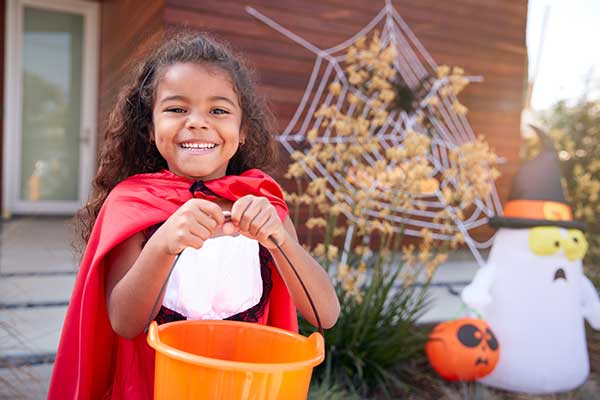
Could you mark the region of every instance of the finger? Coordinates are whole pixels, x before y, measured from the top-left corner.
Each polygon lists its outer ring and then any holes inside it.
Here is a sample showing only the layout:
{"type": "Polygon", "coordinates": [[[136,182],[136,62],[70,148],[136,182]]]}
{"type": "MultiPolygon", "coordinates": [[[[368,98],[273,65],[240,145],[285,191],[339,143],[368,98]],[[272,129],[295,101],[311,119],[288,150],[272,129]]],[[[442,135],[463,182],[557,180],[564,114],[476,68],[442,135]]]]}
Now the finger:
{"type": "Polygon", "coordinates": [[[221,229],[223,234],[228,235],[234,235],[238,233],[240,229],[231,222],[225,222],[222,227],[221,229]]]}
{"type": "Polygon", "coordinates": [[[177,253],[183,251],[187,247],[199,248],[204,244],[204,240],[200,237],[191,233],[188,229],[180,228],[175,231],[176,242],[180,244],[178,246],[177,253]]]}
{"type": "MultiPolygon", "coordinates": [[[[190,234],[199,238],[203,240],[207,240],[208,238],[212,237],[217,229],[215,227],[214,232],[212,228],[213,227],[202,225],[204,224],[199,223],[195,223],[190,226],[190,234]]],[[[215,223],[214,220],[211,219],[212,222],[215,223]]]]}
{"type": "Polygon", "coordinates": [[[195,223],[199,226],[206,227],[204,228],[208,229],[211,235],[215,234],[219,228],[219,224],[212,215],[207,214],[200,210],[196,210],[195,219],[195,223]]]}
{"type": "Polygon", "coordinates": [[[256,232],[255,236],[259,242],[264,243],[266,243],[269,237],[274,230],[275,228],[274,220],[271,215],[268,215],[266,220],[264,222],[259,228],[256,232]]]}
{"type": "Polygon", "coordinates": [[[231,211],[231,220],[235,225],[240,226],[240,223],[245,214],[247,210],[251,205],[253,200],[253,196],[246,196],[237,200],[233,205],[231,211]]]}
{"type": "Polygon", "coordinates": [[[200,199],[196,199],[197,201],[195,205],[197,210],[198,210],[215,221],[217,226],[221,226],[225,221],[222,208],[217,204],[206,200],[200,199]]]}
{"type": "Polygon", "coordinates": [[[190,241],[186,244],[186,247],[190,247],[196,249],[198,249],[202,247],[205,241],[196,236],[191,236],[190,239],[191,237],[190,241]]]}
{"type": "Polygon", "coordinates": [[[270,218],[270,213],[266,210],[262,209],[261,211],[260,208],[258,213],[252,220],[249,227],[248,231],[251,235],[256,237],[261,229],[270,218]]]}
{"type": "Polygon", "coordinates": [[[216,233],[220,225],[218,218],[218,215],[222,215],[222,213],[220,214],[215,213],[214,211],[210,211],[194,207],[193,207],[191,211],[193,214],[195,224],[196,223],[207,228],[212,234],[216,233]]]}
{"type": "Polygon", "coordinates": [[[262,210],[262,206],[259,201],[255,200],[248,206],[243,214],[239,224],[239,227],[241,231],[249,233],[252,225],[253,221],[258,217],[262,210]]]}

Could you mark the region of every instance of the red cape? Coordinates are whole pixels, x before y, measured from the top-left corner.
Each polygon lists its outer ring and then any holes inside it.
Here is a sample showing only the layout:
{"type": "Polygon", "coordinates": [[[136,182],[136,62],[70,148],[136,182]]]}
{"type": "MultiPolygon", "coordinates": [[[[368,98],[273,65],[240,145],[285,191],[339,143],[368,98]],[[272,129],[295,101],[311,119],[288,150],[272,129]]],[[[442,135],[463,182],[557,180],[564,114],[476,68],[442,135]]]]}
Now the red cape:
{"type": "MultiPolygon", "coordinates": [[[[118,184],[110,193],[97,218],[85,251],[66,315],[49,390],[49,399],[152,399],[154,375],[154,351],[147,345],[144,333],[131,340],[117,336],[112,330],[105,305],[104,284],[104,258],[111,249],[136,233],[165,220],[192,196],[190,188],[195,181],[164,171],[159,173],[135,175],[118,184]]],[[[287,217],[287,209],[281,189],[274,180],[261,171],[254,169],[245,172],[239,176],[229,176],[205,182],[205,186],[219,196],[234,201],[249,194],[268,198],[275,207],[282,221],[287,217]]],[[[298,330],[296,311],[288,292],[275,266],[271,265],[273,284],[263,323],[293,331],[298,330]]],[[[196,192],[195,197],[211,199],[211,196],[196,192]]]]}

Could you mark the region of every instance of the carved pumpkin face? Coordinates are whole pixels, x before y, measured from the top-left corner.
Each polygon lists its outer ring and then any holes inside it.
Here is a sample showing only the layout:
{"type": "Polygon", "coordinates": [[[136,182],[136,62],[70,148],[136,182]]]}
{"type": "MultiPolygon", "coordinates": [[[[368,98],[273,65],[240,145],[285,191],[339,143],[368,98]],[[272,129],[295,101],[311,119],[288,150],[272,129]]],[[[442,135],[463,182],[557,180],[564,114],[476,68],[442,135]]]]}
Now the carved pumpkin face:
{"type": "Polygon", "coordinates": [[[495,336],[486,322],[480,319],[464,318],[456,320],[448,321],[438,324],[433,330],[426,345],[426,352],[432,366],[440,376],[447,380],[454,381],[472,381],[484,377],[493,371],[499,359],[499,344],[495,336]]]}

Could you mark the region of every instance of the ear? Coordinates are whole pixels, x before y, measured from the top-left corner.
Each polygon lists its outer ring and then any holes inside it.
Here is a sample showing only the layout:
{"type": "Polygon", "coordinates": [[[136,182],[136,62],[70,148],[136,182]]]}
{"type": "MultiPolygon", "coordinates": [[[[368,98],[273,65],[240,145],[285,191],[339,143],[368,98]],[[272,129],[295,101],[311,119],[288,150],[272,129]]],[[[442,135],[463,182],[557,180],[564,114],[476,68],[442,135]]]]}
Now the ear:
{"type": "Polygon", "coordinates": [[[244,144],[246,140],[247,136],[247,128],[246,126],[242,126],[240,129],[239,142],[240,145],[244,144]]]}
{"type": "Polygon", "coordinates": [[[147,128],[148,130],[150,143],[155,143],[155,134],[154,129],[152,124],[148,124],[147,128]]]}

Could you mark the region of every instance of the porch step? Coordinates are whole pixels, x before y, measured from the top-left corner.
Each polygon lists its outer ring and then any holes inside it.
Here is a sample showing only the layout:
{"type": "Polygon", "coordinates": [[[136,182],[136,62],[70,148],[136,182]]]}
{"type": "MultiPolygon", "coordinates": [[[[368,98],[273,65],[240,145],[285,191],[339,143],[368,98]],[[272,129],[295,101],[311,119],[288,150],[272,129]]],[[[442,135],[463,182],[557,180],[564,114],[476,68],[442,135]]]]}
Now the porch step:
{"type": "Polygon", "coordinates": [[[26,357],[34,357],[41,354],[55,354],[57,349],[63,322],[67,307],[62,305],[57,307],[44,307],[9,309],[4,309],[0,314],[0,359],[4,365],[11,364],[10,359],[22,359],[26,357]]]}
{"type": "Polygon", "coordinates": [[[7,309],[56,306],[67,304],[72,291],[76,275],[72,274],[69,275],[54,275],[4,276],[0,279],[0,310],[7,309]]]}
{"type": "Polygon", "coordinates": [[[53,368],[53,364],[38,365],[7,368],[0,368],[0,382],[2,382],[2,386],[0,389],[0,398],[5,399],[32,399],[30,400],[47,399],[48,386],[53,368]]]}
{"type": "Polygon", "coordinates": [[[20,217],[0,223],[0,275],[24,274],[38,273],[75,272],[77,267],[78,261],[71,246],[74,238],[72,225],[69,218],[20,217]]]}

